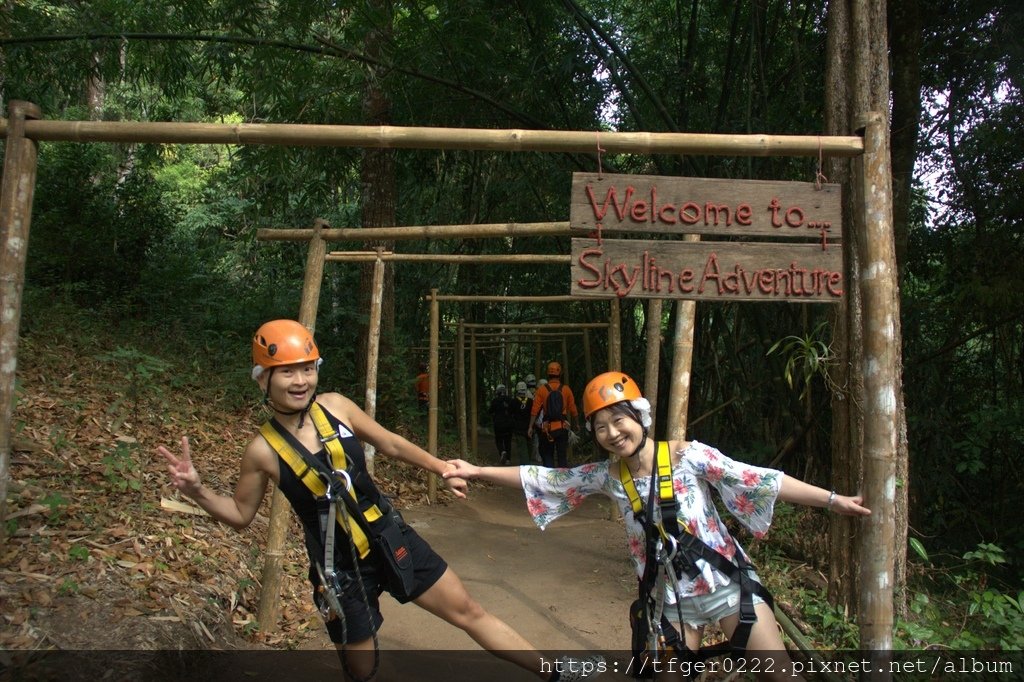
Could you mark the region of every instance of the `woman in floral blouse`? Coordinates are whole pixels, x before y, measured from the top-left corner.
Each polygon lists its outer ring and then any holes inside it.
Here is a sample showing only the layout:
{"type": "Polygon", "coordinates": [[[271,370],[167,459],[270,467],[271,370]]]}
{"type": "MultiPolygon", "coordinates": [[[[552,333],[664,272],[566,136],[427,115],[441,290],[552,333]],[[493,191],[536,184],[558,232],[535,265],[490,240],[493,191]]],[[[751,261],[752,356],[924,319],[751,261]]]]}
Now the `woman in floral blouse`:
{"type": "MultiPolygon", "coordinates": [[[[452,462],[457,468],[444,475],[483,480],[524,489],[528,510],[540,529],[579,506],[588,495],[602,493],[617,505],[624,517],[628,551],[638,577],[643,577],[646,555],[644,528],[635,516],[619,474],[618,460],[624,460],[640,499],[647,500],[657,445],[649,436],[650,406],[633,380],[621,372],[608,372],[593,379],[583,393],[584,417],[600,449],[610,456],[607,460],[564,469],[527,466],[515,468],[479,467],[458,459],[452,462]]],[[[870,515],[860,496],[845,496],[808,484],[773,469],[752,466],[732,460],[713,447],[694,441],[670,441],[673,485],[679,508],[677,518],[679,527],[697,537],[731,562],[741,549],[719,517],[710,490],[716,489],[729,512],[759,539],[768,531],[776,500],[819,507],[844,515],[870,515]]],[[[664,612],[672,620],[686,624],[686,645],[695,650],[699,645],[701,628],[716,622],[730,638],[739,620],[740,591],[737,583],[702,560],[696,561],[701,573],[692,579],[682,573],[675,588],[666,590],[664,612]]],[[[746,647],[750,651],[783,651],[783,647],[772,611],[756,594],[753,599],[757,618],[746,647]]]]}

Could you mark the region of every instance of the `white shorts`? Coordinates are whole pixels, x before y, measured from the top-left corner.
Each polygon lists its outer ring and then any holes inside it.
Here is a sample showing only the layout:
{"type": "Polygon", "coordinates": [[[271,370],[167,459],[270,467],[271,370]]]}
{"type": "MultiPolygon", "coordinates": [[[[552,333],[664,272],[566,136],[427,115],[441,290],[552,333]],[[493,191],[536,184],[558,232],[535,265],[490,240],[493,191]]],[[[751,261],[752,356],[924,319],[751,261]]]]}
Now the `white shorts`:
{"type": "MultiPolygon", "coordinates": [[[[665,603],[664,612],[671,622],[679,623],[681,614],[682,622],[692,627],[697,628],[717,623],[723,618],[738,613],[740,608],[740,587],[736,580],[725,586],[720,586],[713,592],[706,594],[682,598],[678,605],[665,603]]],[[[755,605],[765,603],[762,598],[754,594],[751,601],[755,605]]]]}

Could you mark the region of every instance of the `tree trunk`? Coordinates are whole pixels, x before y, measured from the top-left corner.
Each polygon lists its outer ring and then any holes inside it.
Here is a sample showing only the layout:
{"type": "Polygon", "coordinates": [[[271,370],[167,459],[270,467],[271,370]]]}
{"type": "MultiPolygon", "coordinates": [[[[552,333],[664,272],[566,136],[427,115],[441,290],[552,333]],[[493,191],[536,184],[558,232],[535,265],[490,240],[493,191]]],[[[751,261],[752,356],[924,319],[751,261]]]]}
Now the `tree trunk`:
{"type": "MultiPolygon", "coordinates": [[[[364,148],[361,175],[362,227],[390,227],[395,225],[396,194],[393,150],[378,148],[364,148]]],[[[381,84],[382,72],[377,66],[367,65],[363,105],[365,125],[389,125],[391,121],[391,103],[381,84]]],[[[393,349],[394,311],[394,264],[385,263],[380,330],[379,358],[391,357],[393,349]]],[[[373,59],[377,59],[390,39],[393,8],[389,0],[374,0],[374,16],[387,17],[387,23],[370,31],[365,38],[365,53],[373,59]]],[[[360,290],[361,310],[370,311],[374,281],[374,267],[372,263],[361,265],[360,290]]],[[[360,332],[357,350],[357,368],[366,368],[369,328],[365,326],[360,332]]],[[[388,421],[394,409],[387,393],[378,396],[377,420],[388,421]]],[[[366,244],[367,248],[381,247],[386,251],[394,250],[394,241],[373,241],[366,244]]]]}
{"type": "MultiPolygon", "coordinates": [[[[921,97],[922,79],[920,54],[922,45],[922,24],[918,0],[906,0],[890,5],[892,46],[891,63],[893,99],[891,134],[893,180],[893,223],[895,231],[895,257],[901,273],[906,260],[910,217],[912,185],[922,107],[921,97]]],[[[896,588],[895,608],[899,617],[907,616],[906,579],[906,556],[908,520],[909,460],[905,412],[900,400],[899,455],[897,459],[897,521],[896,556],[894,581],[896,588]]]]}
{"type": "MultiPolygon", "coordinates": [[[[880,523],[891,514],[893,528],[892,575],[879,575],[886,585],[864,585],[863,589],[891,591],[901,613],[904,598],[907,519],[906,497],[907,445],[901,374],[901,334],[895,252],[889,264],[876,237],[869,241],[862,211],[866,198],[862,182],[848,183],[847,169],[835,168],[833,182],[841,177],[846,185],[844,225],[851,226],[845,239],[847,296],[836,324],[839,392],[834,396],[835,418],[833,449],[835,487],[852,486],[866,465],[863,456],[872,455],[872,472],[883,471],[878,458],[890,459],[894,463],[893,480],[885,480],[885,495],[877,494],[866,501],[879,510],[872,523],[880,523]],[[865,343],[871,340],[872,384],[877,390],[868,396],[863,383],[867,375],[865,343]],[[872,287],[871,310],[866,310],[865,281],[872,287]],[[883,416],[878,405],[887,394],[890,400],[883,416]],[[882,447],[884,431],[892,440],[891,448],[882,447]],[[887,292],[889,275],[893,277],[891,301],[887,292]],[[890,429],[881,427],[882,420],[891,416],[890,429]],[[885,332],[886,344],[878,344],[880,332],[885,332]],[[883,386],[878,383],[883,376],[892,382],[883,386]],[[865,327],[867,311],[871,314],[871,324],[865,327]],[[873,420],[865,424],[864,412],[873,420]]],[[[882,0],[834,0],[829,3],[829,40],[826,84],[827,133],[847,134],[855,130],[862,118],[871,112],[888,113],[889,91],[885,4],[882,0]]],[[[831,544],[830,593],[849,610],[877,603],[879,599],[864,599],[856,585],[852,546],[845,541],[855,524],[833,518],[831,544]]],[[[884,649],[891,645],[891,613],[860,614],[863,646],[884,649]]],[[[875,160],[882,169],[890,168],[887,122],[879,145],[883,158],[875,160]]],[[[886,216],[871,215],[874,228],[884,223],[886,216]]],[[[876,192],[889,192],[890,177],[876,192]]]]}
{"type": "MultiPolygon", "coordinates": [[[[832,485],[841,492],[859,490],[863,436],[863,417],[859,407],[863,404],[863,379],[856,369],[861,366],[862,334],[860,291],[856,274],[859,270],[855,240],[862,231],[855,205],[855,192],[851,184],[852,164],[850,160],[831,157],[826,161],[824,171],[828,180],[843,185],[843,235],[845,295],[834,311],[832,349],[835,359],[832,381],[837,388],[832,395],[833,422],[832,435],[832,485]]],[[[829,135],[849,134],[851,129],[850,98],[850,61],[852,57],[849,10],[844,0],[829,2],[825,86],[825,133],[829,135]]],[[[856,616],[858,587],[856,563],[856,524],[848,517],[830,516],[829,600],[850,616],[856,616]]]]}

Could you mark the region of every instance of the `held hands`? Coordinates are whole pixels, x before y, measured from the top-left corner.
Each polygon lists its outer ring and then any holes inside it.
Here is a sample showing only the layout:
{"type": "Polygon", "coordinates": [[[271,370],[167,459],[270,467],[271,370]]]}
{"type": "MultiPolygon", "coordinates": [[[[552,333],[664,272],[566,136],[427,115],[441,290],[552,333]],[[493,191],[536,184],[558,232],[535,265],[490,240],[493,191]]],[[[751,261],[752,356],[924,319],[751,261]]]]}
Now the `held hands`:
{"type": "Polygon", "coordinates": [[[187,496],[194,498],[200,493],[202,486],[198,473],[192,464],[190,456],[190,448],[188,438],[183,436],[181,440],[182,455],[179,457],[163,446],[158,446],[157,451],[168,461],[168,470],[172,485],[178,490],[187,496]]]}
{"type": "Polygon", "coordinates": [[[456,459],[446,462],[453,468],[443,474],[443,476],[446,480],[455,479],[470,480],[479,476],[480,472],[480,467],[460,459],[456,459]]]}
{"type": "Polygon", "coordinates": [[[442,474],[446,487],[458,498],[463,499],[467,498],[468,484],[464,478],[456,476],[450,472],[446,472],[442,474]]]}
{"type": "Polygon", "coordinates": [[[859,495],[851,497],[836,494],[826,506],[827,510],[838,514],[852,516],[866,516],[871,514],[870,510],[862,505],[863,501],[863,497],[859,495]]]}

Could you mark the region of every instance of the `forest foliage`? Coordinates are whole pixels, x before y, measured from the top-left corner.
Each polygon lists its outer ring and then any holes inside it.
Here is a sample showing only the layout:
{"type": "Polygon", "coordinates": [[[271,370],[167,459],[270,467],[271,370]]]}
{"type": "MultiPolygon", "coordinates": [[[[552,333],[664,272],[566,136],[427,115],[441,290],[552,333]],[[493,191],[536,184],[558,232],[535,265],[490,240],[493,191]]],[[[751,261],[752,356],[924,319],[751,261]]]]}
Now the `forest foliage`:
{"type": "MultiPolygon", "coordinates": [[[[826,3],[822,0],[618,3],[605,0],[438,1],[184,0],[174,3],[26,0],[0,6],[0,101],[33,101],[48,119],[361,124],[370,85],[386,95],[388,123],[403,126],[812,134],[822,131],[826,3]]],[[[1024,159],[1021,43],[1024,9],[1015,2],[951,0],[916,16],[920,116],[908,219],[900,265],[904,376],[910,460],[910,530],[912,609],[920,621],[901,632],[908,642],[965,636],[964,645],[1024,645],[1024,613],[1019,595],[1024,532],[1017,520],[1024,446],[1024,159]],[[950,602],[990,625],[945,632],[941,615],[950,602]]],[[[21,325],[24,333],[64,309],[119,327],[117,347],[174,361],[182,371],[216,371],[244,397],[249,333],[265,319],[297,315],[305,258],[303,244],[256,241],[258,227],[307,227],[318,217],[337,227],[361,226],[363,150],[266,146],[43,143],[41,147],[21,325]]],[[[777,466],[827,488],[830,474],[830,404],[828,307],[716,302],[698,307],[690,420],[694,436],[749,461],[777,466]],[[796,433],[799,447],[780,449],[796,433]]],[[[566,221],[571,172],[589,171],[813,181],[817,159],[597,154],[589,154],[393,151],[396,225],[566,221]]],[[[395,265],[394,316],[381,369],[380,416],[399,421],[412,410],[411,380],[424,356],[430,317],[425,292],[507,295],[568,293],[568,278],[561,267],[395,265]]],[[[367,323],[358,267],[327,266],[317,323],[327,385],[359,397],[364,374],[356,344],[367,323]]],[[[451,339],[453,322],[604,322],[607,306],[585,302],[552,307],[508,303],[445,305],[443,333],[451,339]]],[[[569,253],[567,239],[545,238],[403,242],[396,249],[412,253],[569,253]]],[[[498,354],[482,355],[479,395],[535,369],[534,347],[516,346],[507,362],[498,354]]],[[[646,332],[643,304],[623,299],[624,370],[642,377],[646,332]]],[[[568,364],[583,367],[582,347],[572,344],[568,364]]],[[[603,338],[593,338],[592,358],[606,358],[603,338]]],[[[674,328],[673,308],[665,306],[664,334],[674,328]]],[[[664,344],[661,368],[671,367],[672,344],[664,344]]],[[[442,377],[452,377],[452,357],[442,356],[442,377]]],[[[542,350],[544,361],[562,352],[553,345],[542,350]]],[[[575,374],[570,382],[578,392],[587,378],[575,374]]]]}

